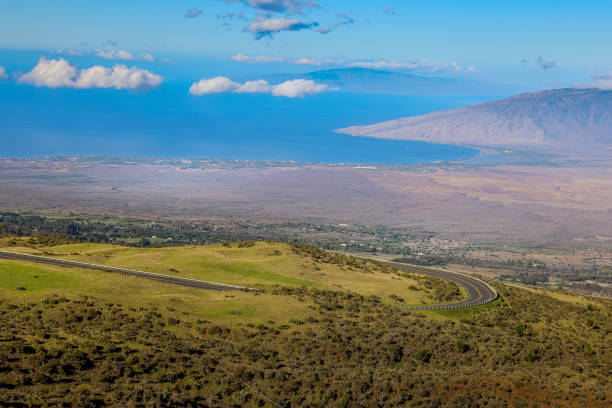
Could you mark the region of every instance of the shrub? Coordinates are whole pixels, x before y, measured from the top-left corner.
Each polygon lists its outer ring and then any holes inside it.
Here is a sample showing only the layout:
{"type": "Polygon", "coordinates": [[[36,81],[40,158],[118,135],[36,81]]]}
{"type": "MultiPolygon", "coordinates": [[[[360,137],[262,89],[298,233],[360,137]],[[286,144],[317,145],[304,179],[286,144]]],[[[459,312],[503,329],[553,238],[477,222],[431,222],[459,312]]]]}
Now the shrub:
{"type": "Polygon", "coordinates": [[[465,343],[461,340],[457,340],[456,344],[457,350],[460,353],[466,353],[470,349],[469,345],[465,343]]]}
{"type": "Polygon", "coordinates": [[[424,362],[429,362],[432,356],[432,353],[426,349],[421,349],[417,355],[417,359],[424,362]]]}

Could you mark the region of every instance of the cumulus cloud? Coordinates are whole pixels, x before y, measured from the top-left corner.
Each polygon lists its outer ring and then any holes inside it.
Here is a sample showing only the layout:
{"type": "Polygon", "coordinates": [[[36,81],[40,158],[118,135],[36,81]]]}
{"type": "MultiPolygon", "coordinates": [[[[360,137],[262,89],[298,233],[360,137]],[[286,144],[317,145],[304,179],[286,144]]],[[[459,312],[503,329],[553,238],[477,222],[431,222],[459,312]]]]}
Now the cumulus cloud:
{"type": "Polygon", "coordinates": [[[545,70],[555,68],[559,65],[557,65],[557,61],[548,61],[544,60],[540,55],[537,60],[537,65],[541,68],[545,70]]]}
{"type": "Polygon", "coordinates": [[[280,57],[262,56],[258,56],[250,57],[242,54],[238,54],[234,56],[233,55],[232,60],[236,62],[253,64],[260,63],[277,63],[284,62],[286,58],[280,57]]]}
{"type": "Polygon", "coordinates": [[[277,12],[291,14],[302,14],[306,8],[307,9],[320,6],[315,1],[289,0],[225,0],[226,3],[241,3],[255,9],[270,12],[277,12]]]}
{"type": "Polygon", "coordinates": [[[271,93],[273,88],[267,81],[263,80],[257,80],[253,81],[248,81],[235,90],[236,93],[271,93]]]}
{"type": "Polygon", "coordinates": [[[41,57],[33,69],[19,78],[18,82],[31,84],[36,86],[53,88],[66,87],[82,89],[97,88],[107,88],[137,90],[147,90],[157,88],[163,81],[162,77],[149,71],[134,67],[128,67],[124,65],[116,65],[111,68],[96,66],[86,69],[80,70],[70,64],[62,57],[58,60],[41,57]]]}
{"type": "Polygon", "coordinates": [[[305,29],[310,29],[319,25],[315,22],[307,23],[299,19],[279,18],[269,18],[265,19],[260,19],[253,22],[242,30],[253,34],[257,40],[267,37],[271,37],[276,33],[283,31],[297,31],[305,29]]]}
{"type": "Polygon", "coordinates": [[[8,76],[6,72],[6,69],[4,67],[0,66],[0,79],[4,79],[8,78],[8,76]]]}
{"type": "Polygon", "coordinates": [[[326,34],[331,32],[341,26],[352,24],[355,22],[354,19],[349,16],[344,12],[343,12],[336,15],[337,21],[333,24],[329,26],[323,27],[319,27],[315,30],[322,34],[326,34]]]}
{"type": "Polygon", "coordinates": [[[314,81],[301,79],[286,81],[277,85],[271,85],[267,81],[263,80],[248,81],[243,84],[233,81],[227,77],[220,76],[210,79],[203,79],[195,83],[190,87],[189,92],[194,95],[199,96],[209,94],[226,93],[230,92],[235,93],[245,93],[268,94],[292,98],[308,96],[324,92],[328,89],[327,85],[318,84],[314,81]]]}
{"type": "Polygon", "coordinates": [[[101,58],[112,60],[135,60],[146,61],[150,62],[156,59],[149,53],[135,54],[131,52],[124,50],[96,50],[94,54],[101,58]]]}
{"type": "Polygon", "coordinates": [[[124,65],[116,65],[110,68],[99,66],[95,66],[81,71],[76,80],[76,88],[111,88],[120,89],[143,90],[156,88],[162,83],[162,77],[149,71],[134,67],[128,67],[124,65]]]}
{"type": "Polygon", "coordinates": [[[312,95],[324,92],[328,89],[327,85],[319,84],[312,80],[296,79],[294,80],[287,81],[273,87],[272,94],[276,96],[283,96],[291,98],[299,97],[303,97],[306,95],[312,95]]]}
{"type": "Polygon", "coordinates": [[[236,91],[242,85],[238,83],[233,81],[226,77],[219,76],[209,79],[203,79],[191,85],[189,92],[194,95],[199,96],[207,94],[223,93],[236,91]]]}
{"type": "Polygon", "coordinates": [[[184,16],[186,18],[194,18],[200,16],[203,12],[199,9],[195,8],[187,11],[184,16]]]}
{"type": "Polygon", "coordinates": [[[466,73],[473,73],[477,71],[476,67],[472,66],[464,67],[456,62],[446,62],[426,60],[408,61],[410,62],[390,60],[368,60],[366,61],[359,61],[347,64],[348,67],[355,67],[375,69],[417,70],[425,70],[433,72],[444,71],[452,71],[466,73]]]}
{"type": "Polygon", "coordinates": [[[32,71],[20,77],[18,81],[21,83],[28,83],[40,87],[46,86],[51,88],[66,87],[76,87],[76,78],[78,75],[78,70],[62,58],[58,60],[48,59],[42,56],[32,71]]]}

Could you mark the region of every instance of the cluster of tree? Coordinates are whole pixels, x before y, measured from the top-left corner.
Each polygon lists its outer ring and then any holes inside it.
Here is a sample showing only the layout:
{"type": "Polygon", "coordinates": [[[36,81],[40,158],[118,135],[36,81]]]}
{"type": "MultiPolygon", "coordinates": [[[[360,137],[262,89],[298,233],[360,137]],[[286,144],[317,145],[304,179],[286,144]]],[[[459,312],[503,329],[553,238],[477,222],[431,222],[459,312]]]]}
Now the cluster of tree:
{"type": "Polygon", "coordinates": [[[78,216],[52,217],[37,215],[25,215],[8,212],[0,212],[0,235],[21,236],[56,236],[84,241],[106,243],[116,243],[135,246],[151,246],[186,245],[269,239],[286,242],[295,242],[313,245],[326,249],[345,250],[356,252],[379,252],[409,255],[412,249],[405,247],[405,241],[430,237],[432,234],[379,226],[342,226],[334,224],[319,224],[299,222],[281,222],[237,221],[233,220],[202,222],[187,222],[163,220],[155,221],[140,219],[113,219],[109,217],[78,216]],[[342,237],[350,236],[355,239],[345,243],[342,237]]]}

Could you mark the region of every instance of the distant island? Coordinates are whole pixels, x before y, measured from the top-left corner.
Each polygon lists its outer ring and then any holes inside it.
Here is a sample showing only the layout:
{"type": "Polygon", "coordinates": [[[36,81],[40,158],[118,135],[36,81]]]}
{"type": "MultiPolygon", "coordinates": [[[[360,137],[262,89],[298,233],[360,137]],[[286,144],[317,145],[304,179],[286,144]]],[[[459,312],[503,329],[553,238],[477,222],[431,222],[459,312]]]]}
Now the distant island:
{"type": "Polygon", "coordinates": [[[462,78],[425,76],[406,73],[356,67],[319,70],[301,74],[285,74],[281,73],[275,74],[239,77],[239,80],[250,80],[262,78],[272,83],[278,83],[297,78],[316,81],[340,92],[398,95],[443,96],[509,96],[525,90],[516,86],[462,78]]]}
{"type": "Polygon", "coordinates": [[[444,111],[383,122],[366,126],[355,126],[337,130],[338,132],[358,136],[398,140],[417,140],[429,142],[501,148],[522,148],[534,151],[571,151],[577,148],[584,152],[599,153],[606,151],[612,152],[612,91],[593,89],[571,89],[567,88],[522,94],[505,99],[444,111]]]}

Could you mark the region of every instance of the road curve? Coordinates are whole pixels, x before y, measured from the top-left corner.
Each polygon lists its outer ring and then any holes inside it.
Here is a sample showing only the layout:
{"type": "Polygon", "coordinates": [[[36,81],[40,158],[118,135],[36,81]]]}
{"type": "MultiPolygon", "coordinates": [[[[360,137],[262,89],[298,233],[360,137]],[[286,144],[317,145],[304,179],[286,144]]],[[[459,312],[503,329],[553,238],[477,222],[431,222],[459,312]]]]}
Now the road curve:
{"type": "Polygon", "coordinates": [[[439,310],[464,308],[484,304],[495,300],[498,296],[497,292],[489,285],[481,280],[465,274],[417,266],[389,261],[375,260],[407,272],[421,274],[444,279],[452,282],[460,286],[465,290],[467,297],[459,302],[441,305],[423,306],[403,306],[399,308],[403,309],[439,310]]]}
{"type": "Polygon", "coordinates": [[[27,261],[61,266],[74,267],[120,273],[132,276],[159,281],[180,286],[209,290],[214,290],[218,291],[227,290],[254,290],[256,289],[241,286],[233,285],[174,276],[123,268],[94,264],[41,256],[0,250],[0,259],[27,261]]]}

